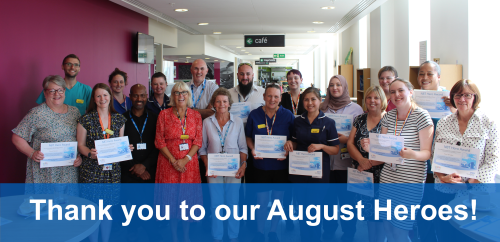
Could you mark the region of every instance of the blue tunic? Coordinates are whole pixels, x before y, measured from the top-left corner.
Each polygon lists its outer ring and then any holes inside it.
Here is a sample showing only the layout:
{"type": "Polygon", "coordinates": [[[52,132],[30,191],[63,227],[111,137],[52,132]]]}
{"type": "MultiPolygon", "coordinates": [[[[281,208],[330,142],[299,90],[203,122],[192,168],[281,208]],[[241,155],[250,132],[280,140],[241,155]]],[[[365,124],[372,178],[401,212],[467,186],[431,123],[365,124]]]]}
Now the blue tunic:
{"type": "MultiPolygon", "coordinates": [[[[287,136],[288,141],[291,137],[291,132],[293,128],[293,124],[295,118],[291,111],[280,106],[277,111],[274,126],[272,125],[273,119],[266,115],[262,107],[260,107],[250,112],[245,129],[245,133],[246,137],[251,137],[254,143],[255,141],[255,135],[267,135],[267,131],[266,127],[258,128],[259,125],[266,124],[265,118],[266,118],[269,126],[270,131],[272,126],[272,135],[280,135],[287,136]]],[[[277,159],[265,158],[261,160],[254,159],[254,166],[259,169],[264,170],[281,170],[288,169],[288,159],[282,161],[278,161],[277,159]]]]}
{"type": "Polygon", "coordinates": [[[114,108],[118,113],[122,114],[129,110],[131,110],[132,104],[132,103],[129,97],[125,97],[125,99],[124,103],[120,104],[115,98],[113,98],[113,102],[114,108]]]}
{"type": "MultiPolygon", "coordinates": [[[[301,116],[296,118],[294,124],[294,130],[292,130],[292,141],[297,143],[296,151],[307,151],[310,144],[322,144],[330,146],[335,146],[340,144],[335,124],[335,121],[329,118],[320,110],[317,118],[310,124],[307,116],[307,112],[303,113],[301,116]],[[319,133],[313,133],[311,129],[319,129],[319,133]]],[[[296,183],[329,183],[330,179],[329,177],[330,173],[330,161],[329,154],[322,150],[322,169],[323,175],[321,179],[308,176],[296,175],[290,175],[290,181],[296,183]]]]}

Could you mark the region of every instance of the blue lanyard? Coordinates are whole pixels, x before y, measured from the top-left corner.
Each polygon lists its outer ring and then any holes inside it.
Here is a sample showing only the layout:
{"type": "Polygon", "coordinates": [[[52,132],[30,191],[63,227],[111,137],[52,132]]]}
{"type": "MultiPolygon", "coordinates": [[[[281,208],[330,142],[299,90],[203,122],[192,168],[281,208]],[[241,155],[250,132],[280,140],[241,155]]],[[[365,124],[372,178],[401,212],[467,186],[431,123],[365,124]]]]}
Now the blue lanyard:
{"type": "Polygon", "coordinates": [[[159,107],[160,111],[164,110],[166,108],[167,104],[165,101],[165,97],[163,97],[163,104],[160,106],[158,102],[154,96],[153,97],[154,101],[157,105],[159,107]]]}
{"type": "Polygon", "coordinates": [[[130,114],[129,112],[130,118],[134,126],[138,132],[140,136],[141,142],[142,144],[142,136],[147,122],[148,116],[149,116],[147,112],[146,111],[147,116],[143,125],[142,130],[140,133],[139,130],[133,118],[132,117],[131,111],[130,114]]]}
{"type": "MultiPolygon", "coordinates": [[[[222,140],[221,133],[218,128],[217,130],[221,144],[222,148],[222,152],[220,153],[224,153],[225,151],[224,149],[225,141],[227,137],[228,131],[230,127],[231,123],[230,122],[228,126],[225,133],[224,140],[222,140]]],[[[227,121],[229,122],[231,121],[227,121]]]]}
{"type": "MultiPolygon", "coordinates": [[[[240,98],[240,94],[238,92],[238,102],[241,102],[240,98]]],[[[249,94],[244,100],[245,103],[248,99],[249,97],[249,94]]]]}
{"type": "Polygon", "coordinates": [[[124,111],[128,111],[127,106],[127,101],[125,97],[123,105],[121,103],[120,105],[126,110],[124,111]]]}
{"type": "Polygon", "coordinates": [[[206,80],[207,79],[205,79],[203,84],[201,92],[196,102],[195,103],[194,96],[194,84],[191,84],[192,98],[193,104],[193,108],[196,108],[197,103],[199,102],[201,98],[205,88],[206,80]]]}

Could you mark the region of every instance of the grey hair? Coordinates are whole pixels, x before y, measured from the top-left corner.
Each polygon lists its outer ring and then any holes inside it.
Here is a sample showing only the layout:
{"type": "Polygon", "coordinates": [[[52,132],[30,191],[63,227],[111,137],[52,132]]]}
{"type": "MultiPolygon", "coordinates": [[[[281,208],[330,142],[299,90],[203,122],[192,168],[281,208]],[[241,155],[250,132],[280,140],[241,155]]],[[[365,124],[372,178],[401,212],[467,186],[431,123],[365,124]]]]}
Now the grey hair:
{"type": "Polygon", "coordinates": [[[66,90],[66,85],[65,81],[61,76],[57,75],[48,75],[43,81],[42,85],[43,89],[47,89],[50,82],[51,82],[59,86],[63,87],[64,90],[66,90]]]}
{"type": "Polygon", "coordinates": [[[439,77],[441,73],[441,69],[439,65],[439,64],[433,61],[426,61],[422,63],[419,68],[419,73],[421,68],[424,64],[429,64],[433,65],[436,72],[437,72],[437,73],[439,77]]]}
{"type": "Polygon", "coordinates": [[[170,101],[168,105],[172,107],[176,106],[174,99],[175,97],[174,92],[177,91],[186,91],[188,92],[188,96],[186,102],[188,108],[191,108],[193,104],[191,91],[189,87],[186,83],[182,81],[179,81],[175,83],[171,90],[171,96],[170,101]]]}

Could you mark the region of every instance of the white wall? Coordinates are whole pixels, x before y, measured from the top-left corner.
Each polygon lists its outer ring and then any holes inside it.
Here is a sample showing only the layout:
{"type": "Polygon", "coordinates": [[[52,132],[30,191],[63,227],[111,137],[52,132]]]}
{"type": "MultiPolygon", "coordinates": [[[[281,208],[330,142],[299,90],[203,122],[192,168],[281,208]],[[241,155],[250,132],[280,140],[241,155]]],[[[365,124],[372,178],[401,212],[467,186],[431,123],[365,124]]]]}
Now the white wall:
{"type": "MultiPolygon", "coordinates": [[[[396,40],[395,27],[395,13],[394,0],[389,0],[380,7],[380,51],[381,53],[380,58],[381,62],[380,67],[387,66],[394,66],[395,60],[395,44],[396,40]]],[[[372,29],[373,32],[377,29],[372,29]]]]}
{"type": "Polygon", "coordinates": [[[166,45],[169,47],[177,47],[177,37],[178,32],[177,28],[172,27],[159,22],[153,19],[149,18],[148,21],[148,26],[149,30],[148,34],[154,36],[154,41],[161,44],[166,45]]]}
{"type": "Polygon", "coordinates": [[[378,85],[378,79],[377,77],[379,69],[382,67],[381,63],[382,59],[381,52],[381,8],[379,7],[370,13],[369,26],[369,40],[368,51],[369,55],[368,62],[368,66],[370,69],[371,82],[371,86],[378,85]]]}
{"type": "Polygon", "coordinates": [[[204,47],[205,37],[202,35],[191,35],[186,33],[182,31],[178,31],[178,44],[177,48],[164,48],[164,55],[202,55],[204,52],[204,47]]]}
{"type": "Polygon", "coordinates": [[[409,13],[409,5],[408,0],[391,0],[394,1],[394,53],[394,62],[390,64],[395,67],[400,77],[409,80],[409,21],[408,17],[409,13]]]}
{"type": "Polygon", "coordinates": [[[204,54],[210,56],[211,56],[222,59],[227,61],[231,61],[238,56],[226,50],[221,48],[215,43],[216,39],[211,36],[205,36],[204,48],[204,54]]]}

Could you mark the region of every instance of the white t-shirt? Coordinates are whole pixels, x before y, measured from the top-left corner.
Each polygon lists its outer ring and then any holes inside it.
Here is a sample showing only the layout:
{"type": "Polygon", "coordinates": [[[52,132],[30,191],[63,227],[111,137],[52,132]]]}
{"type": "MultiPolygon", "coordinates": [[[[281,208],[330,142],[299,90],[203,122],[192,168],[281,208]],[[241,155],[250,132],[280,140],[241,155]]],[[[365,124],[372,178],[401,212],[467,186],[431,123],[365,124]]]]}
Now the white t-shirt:
{"type": "Polygon", "coordinates": [[[239,85],[230,89],[229,90],[230,93],[233,101],[233,103],[242,102],[249,102],[253,105],[251,105],[251,110],[253,110],[265,104],[263,96],[265,91],[265,89],[261,87],[254,84],[249,94],[244,98],[242,94],[240,93],[239,89],[239,85]]]}

